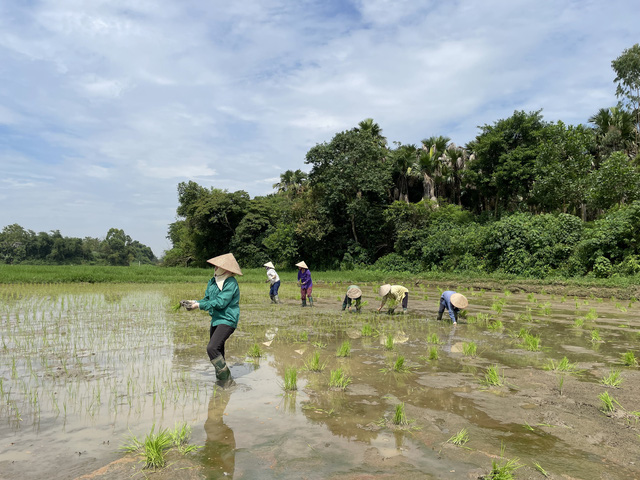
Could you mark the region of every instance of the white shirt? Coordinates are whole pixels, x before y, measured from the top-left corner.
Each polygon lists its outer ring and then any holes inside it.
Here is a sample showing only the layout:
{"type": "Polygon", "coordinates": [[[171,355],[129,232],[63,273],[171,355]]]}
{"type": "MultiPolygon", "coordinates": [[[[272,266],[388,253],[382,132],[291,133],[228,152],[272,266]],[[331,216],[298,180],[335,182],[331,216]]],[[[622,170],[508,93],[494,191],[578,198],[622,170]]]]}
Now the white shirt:
{"type": "Polygon", "coordinates": [[[277,273],[274,268],[268,268],[266,273],[269,280],[272,285],[279,281],[280,281],[279,275],[277,273]]]}

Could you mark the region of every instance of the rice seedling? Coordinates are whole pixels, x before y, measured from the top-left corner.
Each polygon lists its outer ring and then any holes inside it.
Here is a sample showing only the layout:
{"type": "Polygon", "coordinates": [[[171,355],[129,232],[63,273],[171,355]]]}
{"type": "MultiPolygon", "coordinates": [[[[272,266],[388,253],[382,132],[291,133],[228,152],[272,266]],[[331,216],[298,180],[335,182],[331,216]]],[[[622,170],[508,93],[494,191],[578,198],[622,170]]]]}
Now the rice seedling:
{"type": "Polygon", "coordinates": [[[512,294],[512,292],[510,290],[506,289],[503,292],[504,296],[506,297],[510,297],[512,294]]]}
{"type": "Polygon", "coordinates": [[[392,334],[388,334],[386,338],[385,339],[384,346],[386,350],[393,350],[394,346],[394,338],[392,334]]]}
{"type": "Polygon", "coordinates": [[[361,334],[364,338],[365,337],[373,336],[373,329],[371,325],[367,323],[366,323],[362,326],[361,330],[361,334]]]}
{"type": "Polygon", "coordinates": [[[574,319],[574,324],[572,325],[576,328],[582,328],[584,324],[585,319],[581,317],[574,319]]]}
{"type": "Polygon", "coordinates": [[[405,412],[405,407],[404,403],[399,403],[401,404],[396,405],[394,414],[392,420],[392,424],[399,426],[405,426],[409,424],[405,412]]]}
{"type": "Polygon", "coordinates": [[[547,363],[543,368],[546,370],[550,370],[564,372],[575,372],[577,368],[577,364],[569,362],[568,358],[566,356],[556,364],[552,358],[547,363]]]}
{"type": "Polygon", "coordinates": [[[350,341],[343,341],[339,348],[337,349],[336,354],[337,357],[349,357],[351,353],[351,346],[350,341]]]}
{"type": "Polygon", "coordinates": [[[606,414],[614,412],[615,408],[614,403],[620,405],[614,398],[609,395],[608,390],[598,395],[601,402],[600,410],[606,414]]]}
{"type": "Polygon", "coordinates": [[[430,343],[435,344],[437,345],[441,343],[441,341],[436,333],[432,333],[427,339],[427,342],[430,343]]]}
{"type": "Polygon", "coordinates": [[[476,323],[482,326],[485,325],[485,326],[489,323],[489,319],[491,318],[489,314],[482,313],[478,313],[475,317],[475,323],[476,323]]]}
{"type": "Polygon", "coordinates": [[[544,304],[540,306],[540,310],[542,314],[546,316],[550,315],[551,311],[551,306],[550,302],[545,302],[544,304]]]}
{"type": "Polygon", "coordinates": [[[495,460],[492,460],[492,468],[488,476],[483,477],[487,480],[511,480],[515,479],[514,474],[515,471],[524,465],[519,464],[519,459],[511,459],[503,462],[499,463],[495,460]]]}
{"type": "Polygon", "coordinates": [[[348,375],[346,375],[342,368],[340,368],[331,371],[330,374],[329,387],[338,389],[345,390],[352,380],[348,375]]]}
{"type": "Polygon", "coordinates": [[[173,446],[173,441],[171,436],[167,429],[160,429],[158,433],[154,433],[155,427],[155,423],[150,432],[145,438],[143,442],[139,441],[136,437],[132,436],[128,442],[120,448],[129,453],[139,453],[145,458],[145,468],[151,468],[156,469],[164,467],[166,463],[165,452],[173,446]]]}
{"type": "Polygon", "coordinates": [[[502,330],[504,327],[503,323],[499,320],[495,320],[491,322],[490,322],[488,326],[486,327],[490,330],[495,332],[498,331],[502,330]]]}
{"type": "Polygon", "coordinates": [[[602,341],[598,330],[596,329],[592,330],[591,331],[591,342],[593,343],[597,343],[602,341]]]}
{"type": "Polygon", "coordinates": [[[499,315],[502,313],[503,308],[506,303],[507,302],[503,299],[499,299],[492,303],[491,308],[493,310],[499,315]]]}
{"type": "Polygon", "coordinates": [[[634,351],[628,351],[623,354],[622,355],[622,363],[626,366],[636,366],[638,362],[637,361],[633,352],[634,351]]]}
{"type": "Polygon", "coordinates": [[[557,383],[559,394],[562,395],[564,382],[565,377],[563,373],[559,373],[557,376],[557,383]]]}
{"type": "Polygon", "coordinates": [[[609,374],[605,376],[601,379],[601,383],[604,385],[616,388],[620,386],[623,380],[621,376],[621,369],[612,368],[609,374]]]}
{"type": "Polygon", "coordinates": [[[477,351],[477,346],[475,342],[471,341],[469,342],[464,342],[463,345],[463,354],[466,356],[475,356],[477,351]]]}
{"type": "Polygon", "coordinates": [[[548,479],[549,475],[545,469],[537,462],[534,461],[533,464],[536,470],[542,474],[546,479],[547,477],[548,479]]]}
{"type": "Polygon", "coordinates": [[[535,297],[535,294],[531,293],[527,294],[527,300],[532,303],[538,302],[537,301],[535,297]]]}
{"type": "Polygon", "coordinates": [[[410,371],[410,370],[406,363],[405,358],[404,356],[398,356],[396,360],[393,365],[393,371],[400,373],[404,373],[410,371]]]}
{"type": "Polygon", "coordinates": [[[297,369],[294,367],[288,367],[285,369],[284,380],[284,391],[293,391],[297,390],[297,369]]]}
{"type": "Polygon", "coordinates": [[[541,341],[540,337],[529,333],[523,335],[521,344],[526,350],[531,351],[539,351],[541,347],[540,346],[541,341]]]}
{"type": "Polygon", "coordinates": [[[320,361],[320,354],[316,351],[305,363],[305,369],[309,371],[315,372],[319,372],[323,371],[327,364],[320,361]]]}
{"type": "Polygon", "coordinates": [[[304,331],[300,334],[300,341],[304,342],[308,341],[308,332],[304,331]]]}
{"type": "Polygon", "coordinates": [[[437,346],[433,346],[429,348],[428,360],[433,361],[438,360],[439,356],[439,354],[437,346]]]}
{"type": "Polygon", "coordinates": [[[504,378],[500,378],[499,369],[497,365],[494,365],[487,368],[484,379],[483,383],[488,386],[500,386],[504,385],[504,378]]]}
{"type": "Polygon", "coordinates": [[[312,345],[317,348],[322,349],[327,347],[327,344],[319,341],[314,341],[316,342],[312,342],[312,345]]]}
{"type": "Polygon", "coordinates": [[[586,321],[593,321],[597,320],[598,316],[596,310],[593,308],[592,307],[586,315],[585,313],[585,317],[584,317],[586,321]]]}
{"type": "Polygon", "coordinates": [[[255,343],[254,343],[247,353],[247,356],[253,358],[257,358],[262,357],[263,353],[263,352],[259,344],[255,343]]]}
{"type": "Polygon", "coordinates": [[[466,428],[464,428],[448,439],[447,442],[457,446],[462,446],[466,444],[469,440],[469,436],[466,428]]]}
{"type": "Polygon", "coordinates": [[[524,428],[530,431],[535,431],[535,429],[531,426],[527,423],[529,422],[525,422],[525,425],[523,425],[524,428]]]}

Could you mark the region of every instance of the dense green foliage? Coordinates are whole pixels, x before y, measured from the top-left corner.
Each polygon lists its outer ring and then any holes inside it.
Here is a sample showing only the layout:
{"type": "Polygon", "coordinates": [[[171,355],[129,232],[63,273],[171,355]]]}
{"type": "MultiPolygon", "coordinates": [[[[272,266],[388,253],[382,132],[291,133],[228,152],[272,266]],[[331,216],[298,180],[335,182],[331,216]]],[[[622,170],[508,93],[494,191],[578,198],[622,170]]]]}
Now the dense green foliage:
{"type": "Polygon", "coordinates": [[[590,126],[544,121],[541,111],[515,111],[512,116],[480,127],[478,135],[463,148],[452,143],[447,137],[434,135],[422,140],[420,146],[395,143],[391,149],[379,125],[370,118],[310,149],[305,158],[311,172],[287,171],[282,175],[275,194],[252,199],[244,192],[229,192],[188,182],[178,185],[178,220],[168,228],[173,247],[164,258],[165,265],[204,265],[207,258],[231,250],[244,267],[257,267],[269,260],[286,269],[303,258],[314,270],[325,268],[347,270],[362,267],[385,271],[493,273],[534,277],[590,275],[596,277],[635,275],[640,268],[639,215],[640,209],[640,174],[638,153],[640,106],[640,45],[633,46],[612,62],[620,104],[600,110],[589,119],[590,126]]]}
{"type": "Polygon", "coordinates": [[[109,230],[104,240],[88,237],[83,239],[68,237],[63,237],[59,231],[45,232],[36,233],[31,230],[26,230],[18,224],[14,224],[4,227],[0,233],[0,263],[11,264],[67,264],[128,265],[132,263],[143,264],[156,263],[156,258],[150,248],[132,239],[122,230],[113,228],[109,230]]]}

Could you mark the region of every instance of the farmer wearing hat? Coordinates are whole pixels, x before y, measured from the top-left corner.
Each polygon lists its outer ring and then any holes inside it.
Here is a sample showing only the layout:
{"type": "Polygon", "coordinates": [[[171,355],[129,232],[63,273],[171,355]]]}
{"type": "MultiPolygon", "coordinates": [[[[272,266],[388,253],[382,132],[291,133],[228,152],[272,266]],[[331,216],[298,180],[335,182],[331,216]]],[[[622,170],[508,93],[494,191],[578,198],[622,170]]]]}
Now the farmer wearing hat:
{"type": "Polygon", "coordinates": [[[465,296],[454,291],[444,291],[440,298],[440,302],[437,320],[442,320],[442,316],[445,309],[446,308],[452,321],[453,325],[457,325],[458,314],[460,310],[466,308],[468,305],[468,301],[465,296]]]}
{"type": "Polygon", "coordinates": [[[274,266],[272,262],[268,262],[263,265],[266,268],[266,272],[268,279],[267,281],[270,282],[270,297],[272,303],[279,303],[278,296],[278,292],[280,284],[280,278],[276,271],[274,266]]]}
{"type": "MultiPolygon", "coordinates": [[[[408,289],[400,285],[395,285],[385,284],[380,287],[379,294],[382,298],[381,306],[377,310],[379,313],[388,299],[393,299],[396,303],[396,305],[402,303],[403,314],[407,314],[408,298],[408,289]]],[[[391,307],[388,311],[389,314],[393,314],[395,307],[391,307]]]]}
{"type": "Polygon", "coordinates": [[[239,304],[240,292],[235,275],[242,275],[241,270],[232,252],[206,260],[215,267],[214,277],[210,279],[207,285],[204,298],[198,301],[192,300],[180,302],[189,310],[201,309],[206,311],[211,315],[210,338],[207,348],[208,356],[216,371],[216,377],[222,384],[226,384],[230,379],[230,372],[225,360],[225,342],[236,329],[239,319],[239,304]]]}
{"type": "Polygon", "coordinates": [[[297,279],[298,279],[298,284],[301,289],[301,295],[302,307],[306,307],[306,299],[308,296],[310,307],[313,307],[312,288],[312,281],[310,272],[305,262],[302,261],[294,265],[299,268],[297,279]]]}
{"type": "Polygon", "coordinates": [[[349,286],[344,299],[342,306],[343,312],[348,306],[348,311],[351,312],[351,308],[352,300],[355,300],[355,304],[356,312],[360,314],[361,308],[361,300],[362,292],[360,288],[354,285],[349,286]]]}

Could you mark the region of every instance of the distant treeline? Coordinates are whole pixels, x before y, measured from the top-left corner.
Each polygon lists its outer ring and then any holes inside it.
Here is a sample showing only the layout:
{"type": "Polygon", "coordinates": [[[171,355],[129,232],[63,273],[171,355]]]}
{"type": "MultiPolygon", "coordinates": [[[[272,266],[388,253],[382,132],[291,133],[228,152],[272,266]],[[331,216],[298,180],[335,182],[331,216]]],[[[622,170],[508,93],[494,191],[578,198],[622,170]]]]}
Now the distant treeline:
{"type": "Polygon", "coordinates": [[[157,263],[157,259],[150,248],[130,238],[123,230],[111,228],[103,240],[87,237],[83,239],[63,236],[59,231],[43,232],[36,233],[31,230],[26,230],[17,223],[4,227],[0,233],[0,262],[7,264],[81,264],[122,266],[134,263],[147,264],[157,263]]]}
{"type": "Polygon", "coordinates": [[[480,127],[478,136],[461,148],[442,135],[425,138],[418,145],[388,144],[379,125],[370,118],[308,151],[305,162],[311,167],[308,174],[300,170],[283,172],[273,194],[251,199],[245,191],[230,192],[192,182],[178,184],[178,220],[169,226],[168,237],[174,246],[164,256],[164,264],[203,266],[208,258],[231,250],[243,266],[256,267],[271,259],[277,266],[289,268],[302,259],[313,269],[368,267],[390,271],[499,272],[533,277],[634,275],[640,272],[640,141],[640,46],[636,44],[612,62],[620,104],[598,110],[584,126],[545,121],[540,112],[515,111],[511,117],[480,127]]]}

